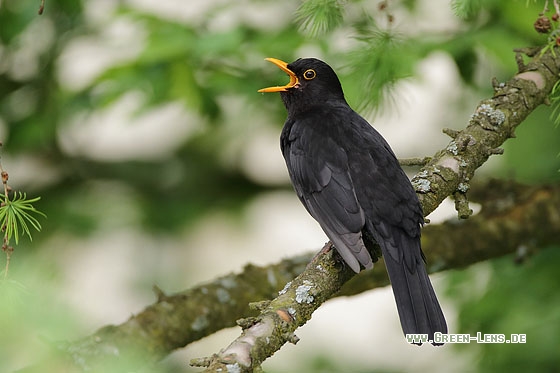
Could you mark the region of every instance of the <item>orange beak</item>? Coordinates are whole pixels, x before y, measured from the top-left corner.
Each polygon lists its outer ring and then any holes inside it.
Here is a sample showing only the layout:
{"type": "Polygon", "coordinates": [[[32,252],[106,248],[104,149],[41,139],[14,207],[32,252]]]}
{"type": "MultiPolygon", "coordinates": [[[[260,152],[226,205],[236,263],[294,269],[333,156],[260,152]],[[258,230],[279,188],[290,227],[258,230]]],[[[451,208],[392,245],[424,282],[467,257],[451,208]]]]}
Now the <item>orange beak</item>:
{"type": "Polygon", "coordinates": [[[298,79],[295,74],[287,67],[287,63],[278,59],[272,58],[264,59],[276,65],[290,77],[290,82],[283,86],[279,86],[269,87],[258,90],[258,91],[263,93],[268,92],[282,92],[286,91],[290,88],[292,88],[299,83],[298,79]]]}

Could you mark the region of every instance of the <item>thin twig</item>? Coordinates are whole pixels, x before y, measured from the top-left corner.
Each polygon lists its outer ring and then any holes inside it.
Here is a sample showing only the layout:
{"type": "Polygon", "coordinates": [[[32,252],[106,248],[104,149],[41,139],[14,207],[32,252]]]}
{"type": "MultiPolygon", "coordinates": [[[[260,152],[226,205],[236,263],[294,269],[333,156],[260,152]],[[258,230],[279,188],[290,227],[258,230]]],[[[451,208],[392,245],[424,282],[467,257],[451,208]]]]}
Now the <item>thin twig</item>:
{"type": "Polygon", "coordinates": [[[424,166],[431,161],[432,157],[421,157],[423,158],[417,157],[413,157],[415,158],[403,158],[398,160],[400,165],[403,166],[424,166]]]}

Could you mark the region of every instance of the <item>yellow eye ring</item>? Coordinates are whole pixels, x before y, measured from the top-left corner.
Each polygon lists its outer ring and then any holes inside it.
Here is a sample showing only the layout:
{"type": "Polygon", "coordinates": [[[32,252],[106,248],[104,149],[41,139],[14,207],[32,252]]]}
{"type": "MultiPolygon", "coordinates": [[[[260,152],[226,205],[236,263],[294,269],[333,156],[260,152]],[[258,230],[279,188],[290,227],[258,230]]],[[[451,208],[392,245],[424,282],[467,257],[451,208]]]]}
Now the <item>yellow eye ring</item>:
{"type": "Polygon", "coordinates": [[[307,80],[311,80],[315,78],[316,76],[316,72],[312,69],[307,69],[303,74],[304,79],[307,80]]]}

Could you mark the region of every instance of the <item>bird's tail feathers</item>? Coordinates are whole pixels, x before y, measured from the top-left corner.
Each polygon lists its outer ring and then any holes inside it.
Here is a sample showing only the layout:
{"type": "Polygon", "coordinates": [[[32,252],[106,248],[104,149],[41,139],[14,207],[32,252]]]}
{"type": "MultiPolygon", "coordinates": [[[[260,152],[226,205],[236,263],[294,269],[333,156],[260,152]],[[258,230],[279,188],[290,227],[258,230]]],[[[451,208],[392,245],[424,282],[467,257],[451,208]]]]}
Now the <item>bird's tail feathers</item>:
{"type": "MultiPolygon", "coordinates": [[[[399,262],[395,260],[391,256],[384,253],[385,262],[391,283],[402,327],[404,334],[427,334],[429,340],[433,341],[435,332],[447,333],[447,327],[445,318],[429,278],[418,247],[413,249],[418,251],[418,257],[415,267],[409,269],[403,257],[399,262]]],[[[406,250],[412,250],[412,248],[406,248],[406,250]]]]}

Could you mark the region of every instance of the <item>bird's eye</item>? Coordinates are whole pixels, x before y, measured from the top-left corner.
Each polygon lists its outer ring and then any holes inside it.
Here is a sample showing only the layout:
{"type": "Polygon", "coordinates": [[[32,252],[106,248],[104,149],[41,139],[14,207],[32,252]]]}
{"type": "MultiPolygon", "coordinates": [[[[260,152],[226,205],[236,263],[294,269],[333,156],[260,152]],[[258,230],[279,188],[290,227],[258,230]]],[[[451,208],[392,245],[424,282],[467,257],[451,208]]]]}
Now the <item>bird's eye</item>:
{"type": "Polygon", "coordinates": [[[303,75],[304,79],[309,80],[311,80],[315,78],[316,77],[316,73],[313,69],[309,69],[305,71],[303,75]]]}

